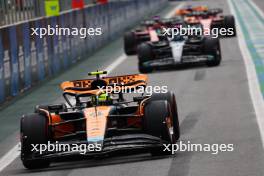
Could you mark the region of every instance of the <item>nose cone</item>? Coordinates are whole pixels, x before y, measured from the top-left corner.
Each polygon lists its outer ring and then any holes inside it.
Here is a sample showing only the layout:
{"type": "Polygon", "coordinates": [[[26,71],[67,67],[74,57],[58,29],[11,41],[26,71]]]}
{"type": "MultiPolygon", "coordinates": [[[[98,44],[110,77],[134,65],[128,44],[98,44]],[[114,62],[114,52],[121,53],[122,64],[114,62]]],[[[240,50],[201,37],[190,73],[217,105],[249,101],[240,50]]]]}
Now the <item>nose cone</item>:
{"type": "Polygon", "coordinates": [[[104,139],[107,125],[107,118],[111,109],[110,107],[106,106],[97,106],[99,107],[94,107],[85,109],[84,112],[86,120],[86,129],[87,139],[88,143],[102,143],[104,139]]]}
{"type": "Polygon", "coordinates": [[[96,137],[87,137],[88,144],[89,143],[94,143],[103,142],[104,138],[103,136],[100,136],[96,137]]]}
{"type": "Polygon", "coordinates": [[[94,151],[101,151],[103,148],[104,138],[103,137],[99,137],[97,138],[87,138],[88,144],[91,145],[92,143],[93,148],[97,149],[94,151]]]}

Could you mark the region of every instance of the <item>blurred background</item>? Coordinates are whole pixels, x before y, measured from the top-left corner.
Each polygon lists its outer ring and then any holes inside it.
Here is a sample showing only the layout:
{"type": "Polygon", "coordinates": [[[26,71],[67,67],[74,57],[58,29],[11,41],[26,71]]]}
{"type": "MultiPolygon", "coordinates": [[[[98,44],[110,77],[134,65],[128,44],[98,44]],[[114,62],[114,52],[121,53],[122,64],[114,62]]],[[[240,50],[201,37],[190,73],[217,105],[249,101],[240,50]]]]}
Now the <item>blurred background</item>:
{"type": "MultiPolygon", "coordinates": [[[[47,2],[58,2],[59,6],[59,11],[62,12],[72,9],[72,0],[0,0],[0,26],[7,25],[18,22],[28,20],[39,17],[46,16],[45,8],[46,8],[48,4],[47,2]]],[[[88,6],[92,4],[98,3],[104,1],[96,0],[84,0],[84,6],[88,6]]],[[[110,0],[107,2],[116,1],[122,1],[120,0],[110,0]]]]}

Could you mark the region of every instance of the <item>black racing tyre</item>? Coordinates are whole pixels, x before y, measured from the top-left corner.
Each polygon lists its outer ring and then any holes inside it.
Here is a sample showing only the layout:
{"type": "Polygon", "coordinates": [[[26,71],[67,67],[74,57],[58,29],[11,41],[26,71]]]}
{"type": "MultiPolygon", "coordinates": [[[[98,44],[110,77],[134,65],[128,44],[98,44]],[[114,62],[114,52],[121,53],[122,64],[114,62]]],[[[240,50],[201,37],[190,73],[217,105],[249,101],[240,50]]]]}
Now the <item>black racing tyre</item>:
{"type": "Polygon", "coordinates": [[[138,62],[138,68],[140,73],[149,73],[153,71],[153,68],[145,66],[144,64],[143,66],[143,63],[148,61],[152,59],[153,59],[153,54],[151,46],[147,43],[143,43],[139,45],[137,49],[139,64],[138,62]]]}
{"type": "Polygon", "coordinates": [[[211,67],[220,65],[222,57],[221,59],[221,52],[220,43],[218,38],[212,38],[206,37],[204,43],[204,52],[206,55],[210,55],[215,57],[211,60],[208,60],[206,63],[207,65],[211,67]]]}
{"type": "Polygon", "coordinates": [[[147,43],[143,43],[139,45],[137,49],[138,56],[139,62],[139,63],[143,63],[147,61],[152,60],[154,56],[152,50],[151,46],[147,43]]]}
{"type": "Polygon", "coordinates": [[[225,16],[224,19],[224,24],[226,29],[233,29],[233,35],[228,35],[231,37],[237,36],[236,35],[236,30],[235,19],[233,15],[227,15],[229,16],[225,16]]]}
{"type": "Polygon", "coordinates": [[[127,32],[126,34],[125,32],[124,41],[124,49],[126,54],[128,55],[132,55],[136,54],[136,50],[137,42],[135,34],[132,32],[127,32]]]}
{"type": "Polygon", "coordinates": [[[23,164],[25,168],[30,169],[37,169],[49,167],[50,163],[50,161],[46,159],[40,159],[32,158],[32,153],[33,155],[32,148],[33,150],[32,144],[47,144],[49,139],[48,121],[46,117],[42,115],[38,114],[33,114],[31,115],[27,115],[22,117],[20,122],[21,142],[21,159],[23,164]]]}
{"type": "MultiPolygon", "coordinates": [[[[155,101],[149,101],[145,107],[144,114],[145,112],[144,121],[144,129],[147,134],[158,137],[162,139],[164,144],[173,143],[170,137],[169,130],[166,125],[166,119],[170,114],[170,109],[169,104],[167,101],[161,100],[157,100],[155,101]]],[[[165,155],[172,154],[168,151],[163,151],[163,146],[159,146],[161,147],[155,147],[150,150],[150,153],[154,156],[165,155]]]]}
{"type": "Polygon", "coordinates": [[[150,73],[154,70],[150,67],[147,67],[142,64],[143,63],[139,63],[138,66],[139,72],[142,73],[150,73]]]}
{"type": "Polygon", "coordinates": [[[170,105],[172,113],[173,120],[173,124],[174,140],[176,140],[172,142],[175,142],[179,139],[180,135],[179,119],[178,114],[177,103],[176,99],[175,94],[169,91],[166,93],[164,93],[152,94],[151,99],[151,101],[160,100],[167,100],[170,105]]]}

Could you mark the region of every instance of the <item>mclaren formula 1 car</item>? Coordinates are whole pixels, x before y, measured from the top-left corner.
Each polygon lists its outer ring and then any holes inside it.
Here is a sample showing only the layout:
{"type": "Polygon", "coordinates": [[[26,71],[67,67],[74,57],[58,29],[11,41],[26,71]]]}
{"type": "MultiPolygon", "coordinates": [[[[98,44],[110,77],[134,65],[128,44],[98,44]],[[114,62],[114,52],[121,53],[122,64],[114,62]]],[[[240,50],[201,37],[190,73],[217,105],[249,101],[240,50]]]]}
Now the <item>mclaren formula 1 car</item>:
{"type": "Polygon", "coordinates": [[[209,66],[218,66],[221,61],[221,52],[219,40],[218,38],[213,38],[202,36],[182,36],[178,35],[180,36],[175,36],[171,39],[158,42],[148,42],[141,44],[138,48],[138,58],[139,62],[138,63],[140,73],[148,73],[158,69],[174,67],[181,66],[185,66],[192,65],[198,63],[203,63],[209,66]]]}
{"type": "Polygon", "coordinates": [[[223,15],[222,12],[223,12],[222,9],[207,9],[209,10],[201,11],[195,11],[188,13],[185,15],[184,16],[184,20],[186,24],[191,24],[189,25],[197,24],[201,24],[203,27],[204,32],[210,32],[212,31],[207,31],[216,28],[217,28],[219,32],[221,29],[221,31],[225,30],[226,31],[225,33],[227,34],[220,34],[220,36],[225,37],[232,37],[236,36],[236,30],[235,19],[233,15],[223,15]]]}
{"type": "Polygon", "coordinates": [[[175,15],[178,16],[184,16],[191,13],[196,12],[204,12],[208,11],[208,7],[206,6],[186,6],[188,7],[184,8],[176,10],[176,11],[175,15]]]}
{"type": "Polygon", "coordinates": [[[165,93],[148,95],[139,93],[140,96],[129,96],[139,89],[143,90],[147,85],[147,75],[140,74],[111,77],[102,77],[101,74],[107,74],[103,71],[101,72],[93,72],[88,75],[95,75],[96,78],[63,82],[61,86],[66,103],[61,104],[39,105],[35,107],[35,113],[28,115],[24,115],[21,119],[21,158],[24,166],[29,169],[34,169],[48,167],[55,159],[63,157],[95,157],[99,158],[121,151],[139,151],[149,152],[154,155],[168,155],[168,152],[163,152],[163,144],[170,143],[175,143],[178,139],[180,134],[175,95],[170,92],[165,93]],[[39,150],[32,150],[32,146],[36,147],[39,144],[57,145],[62,144],[67,145],[67,151],[56,150],[39,152],[39,150]],[[72,150],[73,144],[84,145],[82,144],[101,146],[96,150],[87,150],[83,155],[77,150],[72,150]]]}
{"type": "Polygon", "coordinates": [[[124,49],[126,54],[128,55],[132,55],[136,54],[137,50],[137,46],[143,42],[152,41],[152,42],[162,40],[164,39],[163,35],[161,35],[161,30],[164,28],[171,28],[175,26],[183,24],[184,22],[182,17],[177,17],[165,19],[161,19],[160,17],[156,17],[151,20],[148,20],[143,22],[140,27],[126,33],[125,32],[124,39],[124,49]]]}

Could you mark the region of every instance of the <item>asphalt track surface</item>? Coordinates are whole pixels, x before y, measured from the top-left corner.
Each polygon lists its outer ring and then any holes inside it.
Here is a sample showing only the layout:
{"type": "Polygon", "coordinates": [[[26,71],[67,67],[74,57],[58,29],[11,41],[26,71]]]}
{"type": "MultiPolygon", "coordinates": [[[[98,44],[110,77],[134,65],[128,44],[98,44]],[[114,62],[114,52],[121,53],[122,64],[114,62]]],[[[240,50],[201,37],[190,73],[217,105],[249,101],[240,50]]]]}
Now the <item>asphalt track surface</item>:
{"type": "MultiPolygon", "coordinates": [[[[223,60],[221,66],[214,68],[203,67],[180,70],[163,71],[154,73],[149,75],[149,79],[150,85],[167,85],[171,91],[175,92],[177,99],[179,113],[181,132],[181,140],[199,144],[229,144],[234,144],[234,152],[224,152],[214,155],[209,152],[180,152],[171,157],[159,158],[154,158],[147,154],[134,155],[94,160],[54,163],[50,168],[31,172],[23,168],[22,164],[19,158],[15,160],[2,171],[0,173],[1,176],[7,175],[62,176],[76,176],[80,175],[99,176],[134,176],[138,175],[147,176],[247,176],[264,176],[264,157],[261,139],[254,111],[249,92],[245,67],[239,47],[236,38],[221,39],[221,44],[223,60]]],[[[0,156],[2,156],[13,146],[18,142],[19,119],[19,115],[26,113],[31,112],[34,104],[39,104],[47,102],[58,102],[62,100],[60,96],[60,91],[57,85],[61,82],[67,80],[84,78],[88,71],[105,68],[123,53],[122,46],[122,40],[120,39],[105,47],[90,58],[61,75],[45,83],[23,97],[6,107],[0,112],[1,116],[0,133],[0,156]]],[[[137,66],[137,60],[135,56],[129,57],[111,72],[111,75],[129,74],[138,73],[137,66]]],[[[225,13],[229,13],[229,8],[226,1],[207,1],[192,2],[192,4],[205,4],[211,7],[219,7],[223,8],[225,13]]],[[[262,0],[254,0],[258,4],[263,4],[262,0]]],[[[170,8],[178,3],[171,3],[170,8]]]]}
{"type": "Polygon", "coordinates": [[[260,0],[253,0],[259,8],[263,11],[264,9],[264,1],[260,0]]]}

